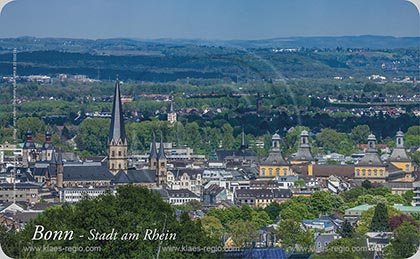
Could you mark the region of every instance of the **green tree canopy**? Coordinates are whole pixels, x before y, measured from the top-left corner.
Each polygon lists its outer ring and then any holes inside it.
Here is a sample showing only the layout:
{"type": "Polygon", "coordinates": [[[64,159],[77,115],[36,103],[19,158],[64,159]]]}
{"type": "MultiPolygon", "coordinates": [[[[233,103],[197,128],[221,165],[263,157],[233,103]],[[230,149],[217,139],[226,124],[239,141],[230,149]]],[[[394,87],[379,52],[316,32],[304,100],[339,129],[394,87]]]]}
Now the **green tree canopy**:
{"type": "MultiPolygon", "coordinates": [[[[160,197],[158,193],[143,187],[127,186],[118,187],[116,195],[109,193],[94,199],[85,199],[74,205],[66,204],[49,208],[32,221],[26,224],[25,229],[7,236],[10,243],[6,244],[2,243],[2,247],[7,254],[15,258],[152,258],[156,257],[159,244],[163,246],[179,246],[183,245],[194,246],[209,246],[218,244],[218,240],[208,236],[202,227],[200,221],[191,221],[187,214],[183,214],[178,222],[175,216],[174,209],[160,197]],[[37,246],[96,246],[102,249],[93,253],[65,253],[42,251],[26,251],[21,248],[28,245],[37,246]],[[32,241],[36,225],[42,225],[47,230],[74,230],[74,240],[46,240],[32,241]],[[160,233],[175,233],[177,239],[160,241],[144,239],[148,229],[160,233]],[[118,234],[116,239],[111,241],[97,240],[89,240],[91,230],[100,233],[110,233],[114,230],[118,234]],[[121,240],[123,233],[139,233],[139,240],[121,240]]],[[[215,258],[217,255],[203,252],[185,253],[161,250],[161,258],[215,258]]]]}
{"type": "Polygon", "coordinates": [[[389,216],[387,206],[383,203],[378,203],[375,208],[374,215],[370,226],[370,230],[373,231],[380,231],[384,232],[389,230],[389,216]]]}

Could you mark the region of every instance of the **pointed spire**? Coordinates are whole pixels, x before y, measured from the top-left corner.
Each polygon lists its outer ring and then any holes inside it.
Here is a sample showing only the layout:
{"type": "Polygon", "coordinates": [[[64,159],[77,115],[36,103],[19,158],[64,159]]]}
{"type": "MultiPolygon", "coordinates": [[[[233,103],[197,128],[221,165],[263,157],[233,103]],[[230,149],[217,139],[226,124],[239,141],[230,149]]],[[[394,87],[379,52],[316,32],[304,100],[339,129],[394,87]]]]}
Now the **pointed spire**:
{"type": "Polygon", "coordinates": [[[245,141],[245,136],[244,127],[242,127],[241,140],[241,144],[240,149],[243,150],[247,148],[245,141]]]}
{"type": "Polygon", "coordinates": [[[160,143],[158,157],[157,155],[158,160],[163,158],[166,159],[165,153],[164,151],[163,138],[161,134],[161,138],[160,143]]]}
{"type": "Polygon", "coordinates": [[[61,148],[58,152],[58,154],[56,162],[57,165],[63,165],[63,161],[62,152],[61,148]]]}
{"type": "Polygon", "coordinates": [[[115,145],[116,144],[120,142],[118,141],[121,140],[123,144],[127,143],[124,124],[123,116],[123,112],[121,99],[120,88],[120,82],[117,74],[117,78],[115,88],[113,104],[112,115],[109,137],[109,142],[110,144],[113,140],[115,145]]]}
{"type": "Polygon", "coordinates": [[[170,112],[173,113],[174,112],[173,103],[173,99],[171,96],[170,105],[170,112]]]}
{"type": "Polygon", "coordinates": [[[149,156],[149,160],[152,159],[157,159],[156,141],[155,134],[153,131],[153,139],[151,147],[150,155],[149,156]]]}
{"type": "Polygon", "coordinates": [[[55,150],[53,149],[51,152],[50,165],[52,165],[56,164],[55,150]]]}

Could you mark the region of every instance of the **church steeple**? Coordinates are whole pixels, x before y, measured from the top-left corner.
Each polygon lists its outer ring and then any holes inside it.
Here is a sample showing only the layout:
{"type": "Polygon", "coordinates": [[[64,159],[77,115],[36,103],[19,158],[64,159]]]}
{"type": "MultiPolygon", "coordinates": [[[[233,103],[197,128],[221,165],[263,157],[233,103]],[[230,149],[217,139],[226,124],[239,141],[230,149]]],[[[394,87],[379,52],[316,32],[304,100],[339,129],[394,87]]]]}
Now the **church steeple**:
{"type": "Polygon", "coordinates": [[[174,110],[173,104],[174,100],[173,96],[171,96],[170,99],[170,109],[168,113],[167,114],[167,119],[171,124],[176,122],[177,120],[177,115],[175,111],[174,110]]]}
{"type": "Polygon", "coordinates": [[[111,125],[110,127],[109,140],[110,145],[112,142],[116,144],[120,143],[127,144],[127,142],[123,118],[123,112],[120,91],[120,82],[117,77],[114,95],[112,114],[111,125]]]}
{"type": "Polygon", "coordinates": [[[151,150],[149,156],[149,161],[150,165],[149,166],[151,170],[156,170],[157,164],[157,158],[156,141],[155,134],[153,131],[153,140],[151,146],[151,150]]]}
{"type": "Polygon", "coordinates": [[[120,170],[127,171],[127,138],[126,138],[121,98],[120,89],[120,82],[117,77],[115,87],[112,114],[109,137],[108,142],[108,168],[113,174],[117,174],[120,170]]]}
{"type": "Polygon", "coordinates": [[[247,147],[245,140],[245,134],[243,126],[242,128],[241,139],[241,143],[240,150],[244,150],[248,148],[247,147]]]}
{"type": "Polygon", "coordinates": [[[159,151],[157,157],[156,177],[157,181],[157,186],[162,187],[163,187],[166,185],[167,181],[167,159],[164,152],[163,138],[161,134],[161,136],[159,151]]]}
{"type": "Polygon", "coordinates": [[[165,159],[166,159],[166,158],[164,150],[163,138],[161,134],[160,146],[159,147],[159,151],[157,157],[158,160],[165,159]]]}

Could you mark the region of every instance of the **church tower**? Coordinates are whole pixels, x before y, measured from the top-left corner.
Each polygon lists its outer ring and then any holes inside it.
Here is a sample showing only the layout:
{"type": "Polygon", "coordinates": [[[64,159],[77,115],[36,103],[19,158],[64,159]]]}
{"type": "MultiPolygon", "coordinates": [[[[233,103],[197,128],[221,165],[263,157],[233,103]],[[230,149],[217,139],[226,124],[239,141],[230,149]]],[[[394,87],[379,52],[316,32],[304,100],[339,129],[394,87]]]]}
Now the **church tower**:
{"type": "Polygon", "coordinates": [[[166,185],[167,181],[167,159],[165,155],[163,141],[162,135],[161,138],[159,147],[159,151],[157,155],[157,166],[156,170],[157,180],[157,186],[163,187],[166,185]]]}
{"type": "Polygon", "coordinates": [[[53,159],[53,155],[54,147],[52,143],[51,137],[51,133],[48,131],[46,131],[45,136],[45,141],[41,149],[41,161],[50,161],[53,159]]]}
{"type": "Polygon", "coordinates": [[[361,181],[368,179],[372,182],[377,182],[381,183],[385,182],[388,175],[387,166],[381,159],[378,152],[376,144],[376,139],[375,135],[371,134],[368,136],[367,147],[364,157],[355,165],[355,178],[361,181]]]}
{"type": "Polygon", "coordinates": [[[280,135],[276,133],[272,137],[272,145],[268,157],[261,162],[259,166],[259,173],[261,177],[267,177],[272,178],[276,177],[285,176],[292,174],[289,163],[285,160],[281,152],[280,141],[280,135]]]}
{"type": "Polygon", "coordinates": [[[23,167],[29,167],[29,164],[35,162],[37,157],[36,156],[36,147],[32,139],[32,132],[29,128],[26,133],[26,139],[23,145],[23,152],[22,161],[23,167]]]}
{"type": "Polygon", "coordinates": [[[62,153],[63,152],[59,151],[58,156],[56,163],[57,173],[57,181],[56,186],[59,188],[63,188],[63,181],[64,181],[63,177],[64,169],[64,165],[62,157],[62,153]]]}
{"type": "Polygon", "coordinates": [[[389,157],[388,161],[396,167],[400,169],[404,172],[405,176],[405,181],[413,181],[414,179],[413,175],[412,174],[414,170],[414,164],[410,157],[408,155],[405,148],[404,143],[404,135],[402,131],[398,131],[396,137],[396,145],[392,152],[390,157],[389,157]]]}
{"type": "Polygon", "coordinates": [[[113,174],[117,174],[121,170],[127,173],[127,150],[128,152],[127,143],[127,138],[126,138],[122,106],[120,91],[120,82],[117,77],[114,95],[112,114],[108,144],[107,152],[108,154],[108,168],[113,174]]]}
{"type": "Polygon", "coordinates": [[[245,136],[244,128],[242,127],[241,137],[241,141],[240,150],[244,151],[245,150],[249,147],[246,145],[245,136]]]}
{"type": "Polygon", "coordinates": [[[156,170],[157,166],[157,157],[156,142],[155,134],[153,132],[153,141],[151,145],[151,150],[149,156],[149,168],[152,170],[156,170]]]}
{"type": "Polygon", "coordinates": [[[177,115],[174,111],[173,104],[173,97],[171,97],[170,104],[170,110],[168,114],[167,115],[167,119],[171,124],[176,122],[177,120],[177,115]]]}
{"type": "Polygon", "coordinates": [[[312,155],[311,150],[309,143],[309,135],[308,131],[305,130],[301,132],[300,138],[300,142],[296,156],[292,159],[291,163],[294,164],[314,163],[316,161],[315,160],[312,155]]]}

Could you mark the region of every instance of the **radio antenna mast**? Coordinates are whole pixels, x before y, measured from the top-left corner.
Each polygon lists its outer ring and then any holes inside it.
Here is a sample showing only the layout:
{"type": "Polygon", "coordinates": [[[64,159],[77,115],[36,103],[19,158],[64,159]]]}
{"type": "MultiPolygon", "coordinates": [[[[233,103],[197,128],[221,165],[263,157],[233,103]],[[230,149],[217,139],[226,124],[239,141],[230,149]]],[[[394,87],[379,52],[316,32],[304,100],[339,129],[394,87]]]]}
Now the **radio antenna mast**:
{"type": "Polygon", "coordinates": [[[17,137],[16,112],[16,88],[17,88],[16,84],[16,80],[17,60],[17,50],[15,47],[13,50],[13,80],[12,78],[13,86],[13,142],[15,146],[14,152],[13,155],[14,159],[13,168],[13,179],[12,177],[13,185],[13,203],[16,203],[16,172],[17,160],[16,155],[17,141],[17,137]]]}

